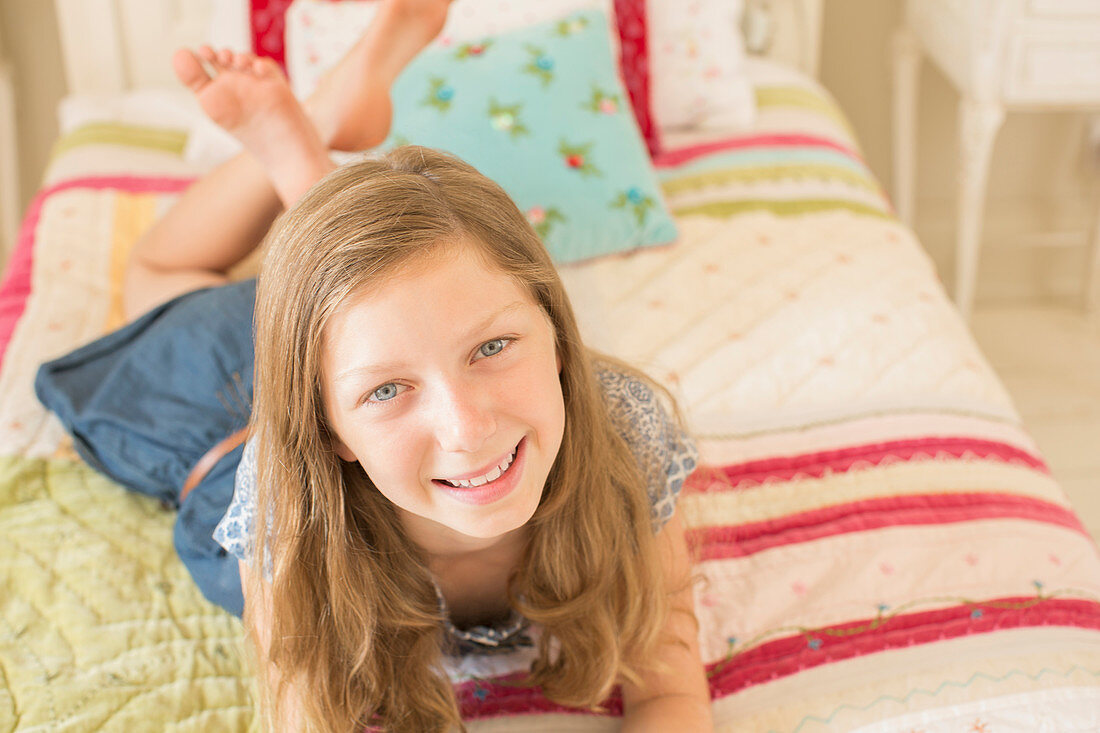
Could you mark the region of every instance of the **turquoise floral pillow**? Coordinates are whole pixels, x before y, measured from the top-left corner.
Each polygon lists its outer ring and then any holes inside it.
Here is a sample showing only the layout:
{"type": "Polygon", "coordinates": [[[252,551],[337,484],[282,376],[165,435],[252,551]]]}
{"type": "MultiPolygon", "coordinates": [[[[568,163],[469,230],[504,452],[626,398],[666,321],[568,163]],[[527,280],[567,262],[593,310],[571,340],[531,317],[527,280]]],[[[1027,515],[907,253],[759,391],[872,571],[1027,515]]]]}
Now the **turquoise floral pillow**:
{"type": "Polygon", "coordinates": [[[430,47],[411,63],[398,79],[393,90],[395,117],[387,148],[410,143],[446,150],[465,160],[503,187],[540,235],[557,262],[568,262],[645,246],[673,242],[677,229],[662,199],[658,183],[611,56],[608,22],[603,11],[578,11],[558,21],[536,25],[470,43],[430,47]]]}

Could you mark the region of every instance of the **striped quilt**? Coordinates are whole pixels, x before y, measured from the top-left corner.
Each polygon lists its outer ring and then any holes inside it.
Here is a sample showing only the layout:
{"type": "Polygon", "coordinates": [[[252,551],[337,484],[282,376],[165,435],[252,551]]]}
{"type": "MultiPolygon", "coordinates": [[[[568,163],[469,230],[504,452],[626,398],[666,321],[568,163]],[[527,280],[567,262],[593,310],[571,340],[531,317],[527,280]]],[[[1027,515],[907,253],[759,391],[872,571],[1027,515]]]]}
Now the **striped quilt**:
{"type": "MultiPolygon", "coordinates": [[[[757,82],[757,125],[732,137],[667,139],[656,166],[682,235],[674,245],[569,266],[562,270],[590,345],[634,362],[673,389],[700,444],[702,462],[678,502],[703,581],[695,588],[701,643],[720,731],[1083,731],[1100,729],[1100,554],[1049,471],[1005,391],[943,292],[931,262],[909,230],[898,223],[843,117],[826,93],[807,80],[765,69],[757,82]]],[[[38,406],[30,389],[35,366],[120,324],[119,281],[128,248],[198,173],[182,158],[183,132],[105,123],[81,127],[60,141],[44,187],[30,209],[0,300],[0,659],[0,730],[244,730],[256,724],[239,622],[204,601],[171,549],[172,513],[103,479],[75,458],[58,423],[38,406]]],[[[448,668],[473,731],[615,731],[622,702],[614,696],[605,715],[561,709],[521,683],[529,657],[521,653],[454,660],[448,668]]]]}

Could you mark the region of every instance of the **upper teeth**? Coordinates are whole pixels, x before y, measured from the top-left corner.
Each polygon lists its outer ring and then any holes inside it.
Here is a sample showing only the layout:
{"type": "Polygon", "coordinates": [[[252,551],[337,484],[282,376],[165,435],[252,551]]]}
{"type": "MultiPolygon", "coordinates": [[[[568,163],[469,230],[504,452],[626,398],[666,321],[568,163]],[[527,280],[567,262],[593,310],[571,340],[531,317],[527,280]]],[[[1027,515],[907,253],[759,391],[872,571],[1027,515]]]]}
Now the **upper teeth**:
{"type": "Polygon", "coordinates": [[[461,487],[465,488],[476,487],[495,480],[507,470],[515,457],[515,450],[500,463],[486,474],[474,478],[461,480],[441,480],[455,487],[461,487]]]}

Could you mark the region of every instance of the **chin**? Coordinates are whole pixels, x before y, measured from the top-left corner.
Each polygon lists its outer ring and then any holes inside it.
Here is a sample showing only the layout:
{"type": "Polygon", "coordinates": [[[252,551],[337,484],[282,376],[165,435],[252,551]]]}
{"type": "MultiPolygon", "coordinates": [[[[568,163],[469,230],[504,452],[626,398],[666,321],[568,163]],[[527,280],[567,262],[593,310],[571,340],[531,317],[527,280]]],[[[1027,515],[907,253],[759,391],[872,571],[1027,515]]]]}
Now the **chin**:
{"type": "Polygon", "coordinates": [[[501,537],[522,528],[530,521],[538,507],[537,500],[528,507],[511,507],[500,512],[495,516],[483,516],[478,519],[474,519],[463,527],[454,527],[455,530],[474,538],[483,539],[491,539],[501,537]]]}
{"type": "Polygon", "coordinates": [[[526,525],[533,514],[533,512],[522,517],[513,520],[489,521],[471,522],[467,528],[458,530],[469,536],[480,539],[492,539],[501,537],[517,530],[526,525]]]}

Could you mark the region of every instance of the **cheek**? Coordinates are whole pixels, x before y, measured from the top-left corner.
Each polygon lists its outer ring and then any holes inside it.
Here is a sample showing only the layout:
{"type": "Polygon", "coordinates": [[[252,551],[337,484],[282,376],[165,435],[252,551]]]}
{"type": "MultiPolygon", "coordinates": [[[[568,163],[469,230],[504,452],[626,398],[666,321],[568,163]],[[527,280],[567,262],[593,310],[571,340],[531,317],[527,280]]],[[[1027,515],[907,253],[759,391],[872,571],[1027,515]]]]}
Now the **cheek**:
{"type": "Polygon", "coordinates": [[[420,464],[418,458],[422,443],[413,429],[403,425],[386,424],[385,429],[369,425],[360,425],[347,430],[344,438],[356,460],[375,484],[380,488],[406,483],[411,475],[415,474],[420,464]]]}
{"type": "Polygon", "coordinates": [[[564,428],[565,410],[560,378],[558,361],[552,362],[552,368],[544,368],[519,391],[524,395],[528,413],[544,432],[543,438],[547,443],[546,448],[556,451],[559,445],[564,428]]]}

